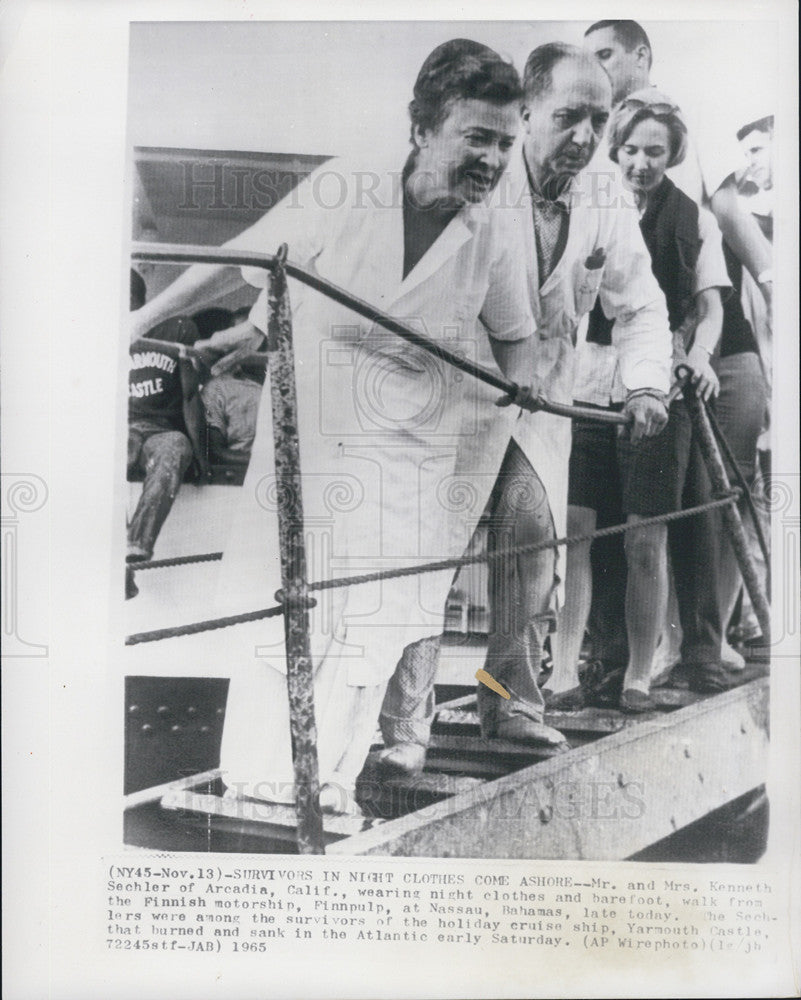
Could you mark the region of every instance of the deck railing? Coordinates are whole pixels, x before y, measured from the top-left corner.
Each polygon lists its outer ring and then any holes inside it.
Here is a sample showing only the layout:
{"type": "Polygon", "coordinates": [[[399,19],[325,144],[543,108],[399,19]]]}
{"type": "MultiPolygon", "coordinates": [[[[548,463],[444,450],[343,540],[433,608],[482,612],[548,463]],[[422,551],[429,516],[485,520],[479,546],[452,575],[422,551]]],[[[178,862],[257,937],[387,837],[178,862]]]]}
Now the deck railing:
{"type": "MultiPolygon", "coordinates": [[[[551,403],[541,397],[530,397],[525,390],[491,370],[454,353],[381,310],[314,273],[288,260],[286,244],[275,255],[206,247],[139,243],[132,246],[132,260],[179,264],[195,263],[261,268],[269,273],[265,325],[267,331],[277,490],[284,500],[278,507],[282,588],[275,597],[280,606],[261,614],[282,613],[284,618],[290,721],[295,778],[298,851],[324,855],[313,684],[314,675],[309,636],[310,585],[307,579],[295,373],[290,304],[286,279],[292,277],[419,348],[509,396],[517,404],[531,411],[541,410],[569,418],[580,417],[622,426],[628,419],[619,413],[551,403]]],[[[739,492],[732,489],[705,405],[695,393],[687,366],[679,376],[694,429],[717,498],[712,503],[663,518],[668,521],[714,505],[722,507],[724,522],[767,646],[770,641],[769,606],[761,588],[736,502],[739,492]]],[[[197,625],[163,631],[173,636],[201,630],[197,625]]],[[[444,564],[435,562],[410,571],[427,572],[444,564]]],[[[569,544],[579,539],[559,539],[550,544],[569,544]]],[[[508,556],[516,549],[494,553],[496,558],[508,556]]],[[[373,577],[374,573],[350,582],[350,586],[373,577]]],[[[473,563],[490,557],[480,556],[469,558],[473,563]]],[[[336,586],[349,581],[329,581],[336,586]]],[[[324,582],[313,587],[323,590],[324,582]]]]}

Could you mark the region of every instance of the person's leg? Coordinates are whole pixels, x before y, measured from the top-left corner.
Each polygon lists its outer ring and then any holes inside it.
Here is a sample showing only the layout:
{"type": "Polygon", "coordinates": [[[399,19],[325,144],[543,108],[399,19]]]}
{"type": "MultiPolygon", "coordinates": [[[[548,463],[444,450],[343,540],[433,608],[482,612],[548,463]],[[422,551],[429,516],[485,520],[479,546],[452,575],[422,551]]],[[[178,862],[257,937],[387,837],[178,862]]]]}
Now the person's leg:
{"type": "MultiPolygon", "coordinates": [[[[551,624],[551,601],[555,583],[555,550],[549,549],[490,561],[489,599],[490,621],[486,669],[512,696],[507,700],[482,684],[478,684],[477,697],[482,734],[487,738],[513,739],[554,744],[564,742],[561,734],[543,724],[544,704],[538,681],[542,660],[542,646],[551,624]]],[[[547,496],[541,481],[514,440],[507,451],[492,498],[488,546],[491,552],[503,547],[553,539],[555,534],[547,496]]]]}
{"type": "Polygon", "coordinates": [[[434,636],[411,644],[405,648],[387,687],[380,713],[379,723],[386,747],[380,756],[381,764],[389,769],[411,774],[423,769],[434,713],[434,683],[439,660],[441,636],[434,636]]]}
{"type": "Polygon", "coordinates": [[[151,558],[157,537],[171,509],[186,471],[192,459],[192,446],[186,435],[176,431],[166,431],[149,435],[142,445],[140,461],[144,464],[145,476],[141,495],[133,516],[128,527],[128,560],[146,560],[151,558]]]}
{"type": "MultiPolygon", "coordinates": [[[[578,666],[592,605],[596,598],[593,565],[597,543],[588,541],[568,546],[565,553],[565,601],[560,613],[557,631],[551,635],[553,670],[543,689],[547,705],[555,707],[580,707],[585,699],[579,684],[578,666]]],[[[569,466],[567,536],[583,535],[594,532],[599,518],[598,511],[607,512],[610,503],[619,507],[619,481],[615,443],[616,428],[596,420],[581,419],[574,421],[569,466]]]]}
{"type": "MultiPolygon", "coordinates": [[[[590,658],[603,666],[604,672],[610,672],[627,663],[628,653],[625,618],[626,561],[622,535],[596,539],[591,548],[592,595],[587,625],[590,658]]],[[[596,480],[593,506],[597,513],[596,527],[600,529],[624,523],[617,427],[596,424],[596,440],[599,453],[604,457],[593,469],[596,480]]]]}
{"type": "MultiPolygon", "coordinates": [[[[663,523],[626,532],[624,543],[627,563],[627,585],[625,603],[625,616],[629,653],[622,683],[621,708],[632,711],[642,711],[654,706],[648,695],[654,674],[657,648],[666,626],[669,585],[668,570],[667,525],[663,523]]],[[[677,402],[671,408],[667,426],[661,433],[634,444],[627,438],[620,438],[618,449],[621,470],[623,501],[627,524],[634,525],[647,518],[665,515],[679,509],[686,467],[689,433],[688,425],[682,418],[683,402],[677,402]]]]}
{"type": "Polygon", "coordinates": [[[333,762],[333,771],[321,770],[321,809],[328,812],[357,814],[361,811],[356,801],[356,781],[363,768],[376,734],[376,723],[387,686],[386,678],[379,685],[363,686],[339,685],[329,703],[321,707],[319,729],[320,746],[339,747],[338,756],[333,762]]]}
{"type": "MultiPolygon", "coordinates": [[[[717,360],[715,367],[720,383],[720,391],[715,404],[715,412],[722,432],[749,487],[754,483],[757,457],[757,442],[764,424],[767,401],[767,389],[758,356],[752,352],[745,352],[717,360]]],[[[723,635],[721,659],[731,666],[744,666],[744,659],[727,643],[726,634],[742,585],[742,579],[738,564],[728,538],[724,538],[721,547],[719,582],[719,597],[723,635]]],[[[755,547],[759,548],[746,503],[741,499],[739,506],[746,532],[755,547]]],[[[759,564],[763,566],[764,560],[759,549],[759,564]]]]}
{"type": "MultiPolygon", "coordinates": [[[[667,554],[667,525],[653,525],[648,527],[626,532],[625,547],[627,562],[626,619],[629,649],[629,659],[623,682],[623,691],[635,690],[645,694],[649,692],[654,658],[663,625],[667,603],[668,581],[667,554]]],[[[632,514],[627,519],[628,524],[633,525],[644,519],[640,515],[632,514]]]]}
{"type": "Polygon", "coordinates": [[[128,477],[138,471],[141,454],[144,441],[147,435],[143,428],[139,425],[135,423],[129,423],[127,446],[127,473],[128,477]]]}
{"type": "MultiPolygon", "coordinates": [[[[587,628],[590,658],[603,664],[606,670],[612,671],[626,663],[628,659],[628,648],[625,624],[626,559],[623,539],[620,535],[597,539],[593,544],[591,552],[592,578],[592,598],[587,628]]],[[[597,525],[599,529],[622,523],[625,519],[620,505],[613,514],[607,513],[599,516],[597,525]]]]}
{"type": "MultiPolygon", "coordinates": [[[[276,803],[291,804],[296,799],[286,675],[264,662],[251,658],[238,664],[231,679],[221,750],[222,778],[229,796],[254,798],[276,803]]],[[[332,655],[326,657],[314,672],[314,705],[321,809],[333,813],[359,813],[355,797],[356,780],[364,765],[375,731],[378,712],[386,687],[386,680],[371,686],[354,686],[347,683],[348,658],[332,655]]]]}
{"type": "MultiPolygon", "coordinates": [[[[578,670],[579,659],[589,616],[593,590],[591,562],[591,540],[569,546],[566,553],[565,584],[565,604],[560,613],[557,631],[551,635],[551,646],[553,657],[553,670],[544,691],[547,700],[549,692],[554,696],[575,688],[579,685],[578,670]]],[[[594,532],[596,525],[596,513],[593,509],[572,505],[568,505],[567,530],[569,536],[594,532]]]]}
{"type": "Polygon", "coordinates": [[[665,614],[662,626],[660,638],[654,660],[652,675],[652,684],[656,685],[669,679],[673,670],[681,661],[681,653],[682,631],[680,622],[673,569],[668,554],[667,569],[667,584],[668,588],[665,614]]]}
{"type": "MultiPolygon", "coordinates": [[[[127,476],[129,480],[139,469],[139,460],[146,435],[141,427],[135,423],[129,423],[127,446],[127,476]]],[[[138,595],[139,589],[136,583],[133,569],[126,565],[125,576],[125,594],[126,600],[134,598],[138,595]]],[[[126,528],[130,526],[131,522],[127,521],[126,528]]]]}
{"type": "MultiPolygon", "coordinates": [[[[722,633],[720,609],[718,601],[718,575],[722,526],[719,513],[713,510],[671,522],[668,528],[668,538],[675,579],[683,635],[682,646],[682,661],[689,669],[691,687],[699,691],[710,692],[724,689],[727,685],[721,665],[721,643],[722,633]]],[[[689,415],[685,408],[680,426],[689,445],[683,482],[682,507],[688,508],[708,501],[711,495],[710,482],[700,450],[692,434],[689,415]]]]}
{"type": "MultiPolygon", "coordinates": [[[[771,513],[772,505],[769,498],[769,486],[771,482],[771,454],[767,432],[763,430],[758,443],[755,480],[752,493],[763,536],[769,547],[771,534],[771,513]]],[[[761,629],[746,589],[744,587],[739,629],[750,644],[761,637],[761,629]]],[[[756,564],[759,577],[764,583],[765,591],[769,593],[770,568],[757,541],[755,529],[749,517],[745,525],[746,533],[749,537],[751,551],[756,564]]]]}

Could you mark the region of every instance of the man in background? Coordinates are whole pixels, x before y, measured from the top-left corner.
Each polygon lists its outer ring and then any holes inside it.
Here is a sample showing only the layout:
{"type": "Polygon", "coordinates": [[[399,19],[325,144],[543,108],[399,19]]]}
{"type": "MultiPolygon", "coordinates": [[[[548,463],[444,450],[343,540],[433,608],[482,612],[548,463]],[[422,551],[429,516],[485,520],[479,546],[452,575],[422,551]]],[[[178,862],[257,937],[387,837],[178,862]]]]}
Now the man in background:
{"type": "MultiPolygon", "coordinates": [[[[736,188],[740,206],[754,218],[770,248],[772,262],[774,193],[773,182],[773,145],[774,117],[770,115],[746,124],[737,131],[736,136],[746,161],[746,168],[729,175],[722,186],[736,188]]],[[[743,276],[743,307],[757,339],[766,377],[771,380],[771,350],[772,336],[770,311],[768,306],[772,299],[772,295],[764,296],[763,288],[773,285],[772,264],[754,280],[746,260],[739,258],[746,271],[743,276]]]]}
{"type": "MultiPolygon", "coordinates": [[[[718,417],[729,444],[747,446],[740,454],[735,446],[735,455],[755,500],[764,540],[770,538],[769,507],[763,491],[770,474],[770,442],[769,437],[770,387],[772,376],[772,340],[771,315],[760,289],[761,285],[772,284],[772,274],[764,272],[758,285],[743,262],[725,242],[724,250],[731,280],[740,300],[730,306],[740,308],[751,341],[733,357],[724,357],[723,349],[718,364],[735,369],[722,378],[718,417]],[[744,427],[751,431],[744,441],[741,432],[744,427]],[[753,434],[759,435],[755,446],[753,434]]],[[[754,217],[762,233],[773,247],[773,145],[774,117],[770,115],[744,124],[735,134],[747,165],[727,176],[723,186],[736,190],[740,205],[754,217]]],[[[739,622],[732,629],[732,641],[743,641],[745,650],[759,645],[761,632],[747,592],[743,589],[739,622]]],[[[725,564],[723,606],[728,618],[741,583],[739,570],[725,549],[725,564]]],[[[768,569],[750,514],[743,519],[751,553],[764,586],[768,578],[768,569]]]]}
{"type": "MultiPolygon", "coordinates": [[[[691,134],[685,163],[667,175],[690,197],[698,203],[708,203],[728,244],[743,262],[759,286],[768,305],[772,300],[772,285],[765,277],[771,266],[770,246],[753,217],[738,201],[736,189],[724,182],[711,190],[691,134]]],[[[650,40],[640,24],[632,20],[602,20],[591,25],[585,32],[585,47],[594,54],[609,75],[613,89],[613,104],[618,103],[635,91],[652,85],[651,74],[653,55],[650,40]]],[[[599,155],[604,159],[597,165],[606,167],[608,159],[603,149],[599,155]]]]}
{"type": "Polygon", "coordinates": [[[256,431],[258,411],[266,371],[263,365],[259,368],[246,364],[240,364],[231,371],[214,377],[202,389],[202,398],[206,414],[210,460],[215,463],[247,467],[256,431]]]}

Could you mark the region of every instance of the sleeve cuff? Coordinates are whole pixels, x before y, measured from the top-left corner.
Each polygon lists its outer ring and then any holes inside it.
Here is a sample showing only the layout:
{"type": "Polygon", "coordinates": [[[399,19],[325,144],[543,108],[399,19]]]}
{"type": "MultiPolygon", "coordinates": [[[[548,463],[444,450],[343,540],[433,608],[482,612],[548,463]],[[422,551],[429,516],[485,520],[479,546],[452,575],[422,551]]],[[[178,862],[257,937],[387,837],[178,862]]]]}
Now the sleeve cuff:
{"type": "Polygon", "coordinates": [[[626,390],[630,393],[642,389],[649,389],[666,394],[670,391],[670,366],[665,367],[649,362],[640,362],[631,370],[626,372],[623,379],[626,390]]]}

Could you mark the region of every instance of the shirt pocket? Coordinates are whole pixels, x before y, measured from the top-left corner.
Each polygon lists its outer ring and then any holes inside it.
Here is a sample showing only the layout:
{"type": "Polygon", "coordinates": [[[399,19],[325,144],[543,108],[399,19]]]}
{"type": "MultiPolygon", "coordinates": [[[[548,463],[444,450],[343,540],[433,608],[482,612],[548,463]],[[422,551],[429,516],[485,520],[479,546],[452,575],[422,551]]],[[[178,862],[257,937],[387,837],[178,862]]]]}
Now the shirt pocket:
{"type": "Polygon", "coordinates": [[[575,316],[577,320],[592,309],[598,296],[603,276],[603,267],[588,268],[583,260],[578,260],[574,272],[574,294],[575,316]]]}

